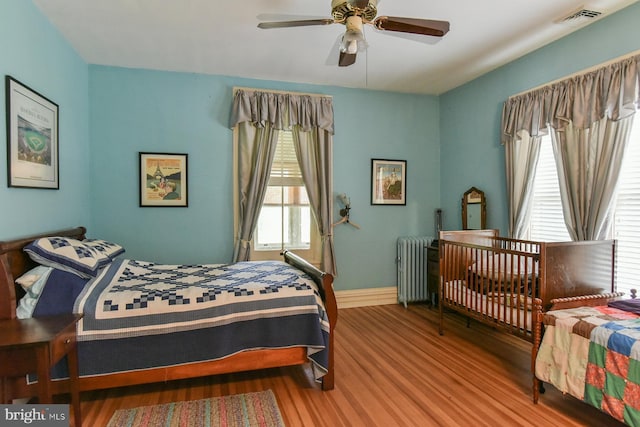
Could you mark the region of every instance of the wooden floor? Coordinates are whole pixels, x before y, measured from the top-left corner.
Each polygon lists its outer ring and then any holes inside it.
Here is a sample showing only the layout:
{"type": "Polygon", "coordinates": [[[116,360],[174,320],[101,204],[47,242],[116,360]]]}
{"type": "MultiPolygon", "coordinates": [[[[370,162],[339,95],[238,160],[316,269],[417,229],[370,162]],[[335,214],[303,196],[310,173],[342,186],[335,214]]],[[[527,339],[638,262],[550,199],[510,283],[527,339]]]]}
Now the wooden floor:
{"type": "Polygon", "coordinates": [[[116,409],[126,408],[270,389],[275,392],[286,426],[492,426],[622,426],[600,411],[548,387],[536,406],[531,400],[530,344],[476,323],[467,328],[465,319],[455,314],[446,314],[444,336],[439,336],[437,310],[421,305],[412,305],[407,309],[400,305],[340,309],[336,337],[336,389],[324,393],[311,379],[309,367],[295,367],[174,382],[82,393],[83,424],[87,426],[105,426],[116,409]]]}

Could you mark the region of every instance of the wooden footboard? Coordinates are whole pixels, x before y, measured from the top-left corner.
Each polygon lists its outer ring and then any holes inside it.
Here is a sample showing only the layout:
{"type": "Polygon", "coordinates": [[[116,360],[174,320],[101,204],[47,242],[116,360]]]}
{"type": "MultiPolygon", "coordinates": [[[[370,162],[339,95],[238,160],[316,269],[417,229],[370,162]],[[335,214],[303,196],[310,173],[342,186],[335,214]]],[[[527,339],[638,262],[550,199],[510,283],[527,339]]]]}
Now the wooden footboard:
{"type": "Polygon", "coordinates": [[[550,310],[557,310],[564,309],[587,306],[604,306],[611,302],[621,298],[626,294],[623,292],[614,292],[610,293],[596,294],[552,299],[550,310]]]}
{"type": "MultiPolygon", "coordinates": [[[[79,379],[79,389],[83,391],[198,377],[210,375],[305,364],[308,360],[305,347],[293,347],[295,348],[248,350],[219,360],[186,364],[182,365],[91,377],[83,377],[79,379]]],[[[45,233],[0,243],[0,318],[16,318],[16,303],[23,290],[13,281],[35,265],[22,249],[28,244],[39,237],[62,236],[83,240],[87,230],[83,227],[45,233]]],[[[329,362],[328,373],[322,378],[322,390],[330,390],[334,388],[334,332],[338,314],[335,296],[333,289],[333,276],[318,269],[294,253],[285,250],[283,254],[285,262],[305,272],[317,283],[322,295],[330,324],[329,362]]],[[[27,397],[36,395],[35,385],[27,385],[23,378],[14,378],[7,382],[10,392],[4,395],[13,398],[27,397]]],[[[68,392],[68,380],[61,380],[53,382],[53,393],[68,392]]]]}
{"type": "Polygon", "coordinates": [[[337,303],[333,287],[333,275],[322,271],[291,251],[285,250],[283,254],[285,262],[307,273],[314,281],[317,284],[324,302],[330,324],[329,347],[330,345],[329,360],[329,366],[327,374],[323,377],[322,384],[324,390],[329,390],[334,388],[334,332],[338,317],[338,312],[337,303]]]}

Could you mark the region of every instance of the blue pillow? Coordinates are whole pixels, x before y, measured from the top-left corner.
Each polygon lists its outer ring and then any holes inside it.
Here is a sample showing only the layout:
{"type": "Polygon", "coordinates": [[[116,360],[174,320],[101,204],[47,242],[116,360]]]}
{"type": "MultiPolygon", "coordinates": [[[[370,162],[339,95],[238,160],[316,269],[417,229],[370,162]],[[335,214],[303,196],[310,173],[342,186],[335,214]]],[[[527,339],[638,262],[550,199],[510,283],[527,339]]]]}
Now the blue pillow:
{"type": "Polygon", "coordinates": [[[112,261],[108,256],[76,239],[64,237],[48,237],[38,239],[33,242],[28,244],[24,249],[28,254],[32,260],[39,264],[52,267],[61,270],[73,273],[83,278],[88,278],[95,277],[101,269],[112,261]]]}
{"type": "Polygon", "coordinates": [[[97,250],[108,257],[113,260],[116,257],[120,255],[125,252],[125,249],[121,246],[115,243],[100,239],[84,239],[82,243],[97,250]]]}

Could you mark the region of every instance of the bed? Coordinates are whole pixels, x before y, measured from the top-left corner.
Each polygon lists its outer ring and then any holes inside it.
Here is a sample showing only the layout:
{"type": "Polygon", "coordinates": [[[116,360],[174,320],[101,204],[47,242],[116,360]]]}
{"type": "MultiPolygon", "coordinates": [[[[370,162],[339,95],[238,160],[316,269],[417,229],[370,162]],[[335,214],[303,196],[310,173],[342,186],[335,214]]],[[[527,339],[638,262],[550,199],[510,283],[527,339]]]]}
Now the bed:
{"type": "MultiPolygon", "coordinates": [[[[551,301],[555,299],[581,295],[610,294],[614,292],[615,268],[615,241],[559,242],[537,242],[500,237],[497,230],[466,230],[462,231],[441,231],[439,237],[440,271],[439,301],[440,305],[440,335],[444,330],[443,312],[446,308],[532,342],[532,373],[542,335],[541,315],[551,307],[551,301]]],[[[539,381],[533,374],[533,398],[536,403],[539,396],[539,381]]]]}
{"type": "Polygon", "coordinates": [[[554,299],[552,308],[541,317],[545,332],[538,353],[535,366],[535,374],[540,380],[597,408],[618,420],[632,426],[640,426],[640,299],[621,299],[619,295],[611,296],[591,295],[591,296],[554,299]]]}
{"type": "MultiPolygon", "coordinates": [[[[334,388],[333,334],[337,318],[337,307],[332,287],[333,276],[319,270],[300,257],[288,251],[283,252],[284,262],[273,261],[224,264],[167,266],[125,258],[117,244],[86,238],[86,228],[79,227],[0,242],[0,318],[14,318],[25,309],[34,317],[54,314],[68,310],[85,314],[78,326],[79,390],[83,391],[309,363],[323,391],[334,388]],[[80,265],[69,263],[66,257],[51,259],[60,254],[59,246],[65,249],[69,242],[93,254],[80,265]],[[18,284],[31,280],[38,285],[37,304],[25,304],[36,285],[26,288],[18,284]],[[162,312],[169,307],[169,320],[162,312]]],[[[7,379],[3,387],[5,399],[35,396],[35,384],[23,378],[7,379]]],[[[69,390],[62,363],[60,372],[54,372],[53,393],[63,393],[69,390]]]]}

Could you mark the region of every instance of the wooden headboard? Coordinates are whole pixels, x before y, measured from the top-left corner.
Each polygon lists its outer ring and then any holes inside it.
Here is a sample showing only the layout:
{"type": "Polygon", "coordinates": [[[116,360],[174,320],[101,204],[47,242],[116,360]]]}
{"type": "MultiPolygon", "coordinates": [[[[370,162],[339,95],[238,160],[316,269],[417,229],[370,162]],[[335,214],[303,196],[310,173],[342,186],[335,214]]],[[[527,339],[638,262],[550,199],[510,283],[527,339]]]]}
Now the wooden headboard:
{"type": "Polygon", "coordinates": [[[17,296],[22,294],[21,288],[15,284],[14,279],[18,277],[36,265],[23,250],[26,245],[39,238],[53,236],[61,236],[68,237],[80,240],[84,240],[86,233],[86,228],[81,226],[79,227],[34,235],[7,241],[0,241],[0,319],[11,319],[16,317],[17,296]]]}

